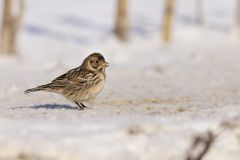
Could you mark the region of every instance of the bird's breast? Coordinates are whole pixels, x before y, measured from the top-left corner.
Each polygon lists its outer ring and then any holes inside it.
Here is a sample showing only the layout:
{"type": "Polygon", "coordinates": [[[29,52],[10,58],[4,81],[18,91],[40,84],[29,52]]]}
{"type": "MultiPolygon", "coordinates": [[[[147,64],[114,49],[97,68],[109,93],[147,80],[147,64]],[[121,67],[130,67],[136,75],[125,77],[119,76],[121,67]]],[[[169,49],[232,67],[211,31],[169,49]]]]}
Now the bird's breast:
{"type": "Polygon", "coordinates": [[[99,73],[99,74],[94,75],[91,80],[89,80],[88,84],[89,82],[88,88],[87,88],[84,90],[81,88],[77,94],[75,94],[74,101],[80,102],[89,100],[94,98],[103,90],[105,81],[105,75],[99,73]]]}
{"type": "Polygon", "coordinates": [[[91,90],[90,93],[94,96],[95,96],[100,92],[103,90],[105,81],[105,76],[103,74],[99,74],[97,80],[96,79],[96,84],[93,86],[92,86],[90,90],[91,90]]]}

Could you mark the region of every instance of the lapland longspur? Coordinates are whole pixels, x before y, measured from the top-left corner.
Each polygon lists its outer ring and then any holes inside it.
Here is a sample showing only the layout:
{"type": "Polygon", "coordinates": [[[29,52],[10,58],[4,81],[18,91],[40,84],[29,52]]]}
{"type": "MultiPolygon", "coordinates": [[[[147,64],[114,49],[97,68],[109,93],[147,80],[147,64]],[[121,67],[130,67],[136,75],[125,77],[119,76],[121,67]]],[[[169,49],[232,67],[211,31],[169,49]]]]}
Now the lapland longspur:
{"type": "Polygon", "coordinates": [[[103,90],[106,77],[105,70],[109,65],[109,63],[105,61],[104,57],[99,53],[93,53],[87,57],[83,62],[81,66],[75,68],[60,76],[55,79],[50,83],[26,90],[25,93],[28,93],[36,91],[41,91],[54,92],[62,95],[72,102],[76,103],[81,110],[88,108],[82,103],[95,97],[99,93],[103,90]]]}

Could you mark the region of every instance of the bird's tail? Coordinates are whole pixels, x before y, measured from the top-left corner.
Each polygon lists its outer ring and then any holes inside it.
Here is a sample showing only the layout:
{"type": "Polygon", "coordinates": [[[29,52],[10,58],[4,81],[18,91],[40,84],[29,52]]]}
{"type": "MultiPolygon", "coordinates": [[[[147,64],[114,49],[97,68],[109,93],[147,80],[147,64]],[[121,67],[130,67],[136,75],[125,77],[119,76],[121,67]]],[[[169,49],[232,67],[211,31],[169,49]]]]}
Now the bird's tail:
{"type": "Polygon", "coordinates": [[[34,88],[28,89],[24,92],[25,94],[37,91],[50,91],[50,87],[51,83],[50,84],[42,85],[34,88]]]}

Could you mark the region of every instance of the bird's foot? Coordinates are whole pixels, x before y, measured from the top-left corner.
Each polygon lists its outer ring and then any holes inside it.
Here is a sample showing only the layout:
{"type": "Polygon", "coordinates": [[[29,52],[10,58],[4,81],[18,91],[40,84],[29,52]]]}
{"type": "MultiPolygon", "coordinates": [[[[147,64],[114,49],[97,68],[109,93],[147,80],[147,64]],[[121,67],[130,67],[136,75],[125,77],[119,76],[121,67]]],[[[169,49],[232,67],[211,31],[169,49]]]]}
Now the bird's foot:
{"type": "Polygon", "coordinates": [[[77,105],[79,110],[84,110],[84,107],[82,105],[75,101],[75,102],[77,105]]]}
{"type": "Polygon", "coordinates": [[[91,109],[82,103],[81,104],[80,102],[81,106],[83,106],[84,109],[91,109]]]}
{"type": "Polygon", "coordinates": [[[79,104],[78,102],[74,102],[77,104],[79,110],[89,109],[91,109],[82,103],[79,104]]]}

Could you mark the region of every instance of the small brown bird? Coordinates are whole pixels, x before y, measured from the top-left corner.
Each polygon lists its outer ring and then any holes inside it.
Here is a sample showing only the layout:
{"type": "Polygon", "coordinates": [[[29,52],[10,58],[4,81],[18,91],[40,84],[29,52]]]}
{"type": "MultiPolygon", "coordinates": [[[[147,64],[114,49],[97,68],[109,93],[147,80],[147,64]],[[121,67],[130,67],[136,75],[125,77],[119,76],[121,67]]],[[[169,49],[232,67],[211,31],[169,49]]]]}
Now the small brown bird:
{"type": "Polygon", "coordinates": [[[54,92],[62,95],[79,106],[79,109],[84,110],[82,109],[87,108],[83,103],[83,102],[93,98],[96,96],[103,90],[106,77],[105,70],[109,65],[109,63],[105,61],[104,57],[99,53],[93,53],[87,57],[83,62],[81,66],[75,68],[60,76],[55,79],[50,83],[26,90],[25,93],[28,93],[36,91],[41,91],[54,92]]]}

